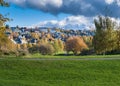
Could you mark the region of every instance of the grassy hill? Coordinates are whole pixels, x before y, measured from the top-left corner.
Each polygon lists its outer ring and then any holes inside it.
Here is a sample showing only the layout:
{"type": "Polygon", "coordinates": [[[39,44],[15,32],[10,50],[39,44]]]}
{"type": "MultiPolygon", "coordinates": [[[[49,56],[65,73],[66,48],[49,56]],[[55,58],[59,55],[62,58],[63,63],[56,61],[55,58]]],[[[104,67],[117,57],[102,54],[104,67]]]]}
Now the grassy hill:
{"type": "Polygon", "coordinates": [[[61,60],[48,60],[44,61],[30,60],[5,59],[1,59],[0,62],[0,86],[120,86],[120,60],[108,60],[102,61],[104,60],[98,61],[81,61],[73,60],[75,61],[61,60]]]}

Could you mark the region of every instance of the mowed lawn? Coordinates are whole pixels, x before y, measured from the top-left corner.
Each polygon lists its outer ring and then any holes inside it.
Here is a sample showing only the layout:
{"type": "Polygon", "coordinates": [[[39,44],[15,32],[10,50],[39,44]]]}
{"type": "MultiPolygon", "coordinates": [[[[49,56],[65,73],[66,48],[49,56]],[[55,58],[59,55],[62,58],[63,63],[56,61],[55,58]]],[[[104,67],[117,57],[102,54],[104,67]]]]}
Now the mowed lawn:
{"type": "Polygon", "coordinates": [[[6,59],[1,59],[0,62],[0,86],[120,86],[120,60],[100,60],[102,61],[96,60],[85,61],[77,60],[79,61],[75,60],[47,60],[41,61],[33,60],[28,60],[6,59]]]}

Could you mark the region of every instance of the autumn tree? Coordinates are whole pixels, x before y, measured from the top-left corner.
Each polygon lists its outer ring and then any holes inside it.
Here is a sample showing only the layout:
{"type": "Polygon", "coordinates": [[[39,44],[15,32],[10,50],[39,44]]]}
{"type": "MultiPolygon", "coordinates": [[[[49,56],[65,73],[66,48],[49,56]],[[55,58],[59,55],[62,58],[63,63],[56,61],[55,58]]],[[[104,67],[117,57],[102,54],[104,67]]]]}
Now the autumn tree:
{"type": "Polygon", "coordinates": [[[58,52],[62,52],[64,49],[64,45],[63,41],[59,39],[55,39],[53,43],[52,44],[55,50],[56,55],[58,52]]]}
{"type": "MultiPolygon", "coordinates": [[[[15,46],[7,36],[5,33],[6,29],[4,24],[6,24],[4,23],[8,21],[11,19],[4,17],[1,13],[0,15],[0,52],[5,52],[5,53],[9,51],[10,51],[10,52],[15,50],[16,46],[16,44],[15,46]]],[[[0,0],[0,6],[4,7],[8,7],[10,5],[3,0],[0,0]]]]}
{"type": "Polygon", "coordinates": [[[33,32],[31,34],[32,38],[37,39],[41,38],[39,37],[41,36],[37,33],[33,32]]]}
{"type": "Polygon", "coordinates": [[[92,45],[93,41],[92,43],[93,39],[93,36],[84,36],[82,37],[85,42],[88,46],[89,49],[93,49],[93,43],[92,45]]]}
{"type": "Polygon", "coordinates": [[[39,48],[39,52],[43,55],[52,55],[54,52],[55,51],[53,46],[50,44],[41,44],[39,48]]]}
{"type": "MultiPolygon", "coordinates": [[[[10,54],[14,54],[14,56],[17,51],[17,44],[15,44],[8,38],[4,32],[1,34],[0,35],[3,35],[1,36],[0,37],[1,37],[0,40],[0,49],[1,55],[7,54],[8,55],[10,54]]],[[[0,30],[1,30],[1,29],[0,28],[0,30]]]]}
{"type": "Polygon", "coordinates": [[[58,39],[55,39],[53,44],[54,50],[55,48],[55,53],[57,53],[61,50],[60,49],[58,42],[58,39]]]}
{"type": "Polygon", "coordinates": [[[10,42],[7,42],[6,47],[7,48],[5,52],[7,52],[9,56],[10,54],[13,55],[17,55],[18,53],[17,49],[18,51],[17,44],[13,44],[15,43],[13,42],[9,39],[7,40],[10,42]]]}
{"type": "MultiPolygon", "coordinates": [[[[0,27],[3,27],[5,22],[9,20],[9,18],[4,17],[1,13],[0,15],[0,27]]],[[[2,6],[7,7],[10,5],[3,0],[0,0],[0,6],[4,7],[2,6]]]]}
{"type": "Polygon", "coordinates": [[[58,39],[58,43],[60,48],[60,51],[64,51],[64,46],[65,46],[64,42],[60,39],[58,39]]]}
{"type": "Polygon", "coordinates": [[[21,48],[21,44],[17,44],[17,50],[20,50],[21,48]]]}
{"type": "Polygon", "coordinates": [[[40,41],[41,44],[46,43],[48,43],[48,39],[46,38],[42,38],[40,41]]]}
{"type": "Polygon", "coordinates": [[[33,47],[32,46],[32,43],[28,43],[27,46],[29,48],[33,47]]]}
{"type": "Polygon", "coordinates": [[[27,48],[27,44],[24,43],[23,45],[22,43],[20,47],[22,48],[20,49],[27,50],[28,46],[27,48]]]}
{"type": "Polygon", "coordinates": [[[88,47],[87,46],[81,37],[75,36],[73,37],[69,37],[66,42],[65,44],[65,48],[68,54],[71,50],[75,55],[76,55],[82,51],[83,49],[87,49],[88,47]]]}
{"type": "Polygon", "coordinates": [[[0,27],[0,49],[1,51],[7,47],[6,45],[8,42],[8,38],[5,34],[5,28],[4,27],[0,27]]]}
{"type": "Polygon", "coordinates": [[[116,33],[114,29],[115,25],[115,21],[114,23],[109,17],[105,17],[99,16],[97,20],[96,18],[94,21],[96,29],[95,35],[93,39],[94,48],[97,54],[105,54],[107,52],[114,50],[116,47],[116,33]]]}
{"type": "MultiPolygon", "coordinates": [[[[0,48],[2,44],[7,43],[8,39],[6,35],[4,34],[5,32],[5,27],[3,27],[5,22],[9,20],[9,19],[4,17],[4,16],[0,14],[0,48]]],[[[4,0],[0,0],[0,6],[9,6],[8,3],[7,4],[4,0]]]]}

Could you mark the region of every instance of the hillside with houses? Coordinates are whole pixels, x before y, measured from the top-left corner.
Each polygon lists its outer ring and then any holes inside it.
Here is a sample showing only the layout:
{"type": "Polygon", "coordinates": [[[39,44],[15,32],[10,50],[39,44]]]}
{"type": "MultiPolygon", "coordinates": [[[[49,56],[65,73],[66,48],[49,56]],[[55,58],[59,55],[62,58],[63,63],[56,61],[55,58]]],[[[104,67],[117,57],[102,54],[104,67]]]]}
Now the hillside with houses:
{"type": "Polygon", "coordinates": [[[48,38],[49,41],[51,41],[55,39],[59,39],[63,41],[64,43],[66,40],[66,39],[72,36],[93,36],[94,34],[94,30],[68,30],[57,28],[59,29],[55,28],[50,28],[44,27],[34,28],[20,27],[16,26],[18,27],[7,27],[6,25],[6,30],[5,32],[6,34],[11,40],[13,42],[16,44],[23,44],[30,43],[34,44],[38,43],[40,39],[43,39],[48,38]]]}

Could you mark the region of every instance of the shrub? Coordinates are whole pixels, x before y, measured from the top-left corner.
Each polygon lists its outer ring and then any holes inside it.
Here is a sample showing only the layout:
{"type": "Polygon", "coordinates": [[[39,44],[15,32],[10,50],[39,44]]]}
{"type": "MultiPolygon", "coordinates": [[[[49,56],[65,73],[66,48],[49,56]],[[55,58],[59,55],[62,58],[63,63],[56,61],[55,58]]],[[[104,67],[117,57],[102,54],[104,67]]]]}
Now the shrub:
{"type": "Polygon", "coordinates": [[[38,53],[39,53],[39,47],[38,46],[34,46],[28,49],[29,53],[33,54],[38,53]]]}
{"type": "Polygon", "coordinates": [[[113,55],[120,54],[120,50],[113,50],[105,53],[108,55],[113,55]]]}
{"type": "Polygon", "coordinates": [[[17,51],[15,50],[10,50],[6,49],[8,50],[0,50],[0,56],[9,55],[16,55],[17,51]]]}
{"type": "Polygon", "coordinates": [[[20,51],[19,49],[17,53],[16,51],[16,56],[24,56],[28,54],[28,50],[26,50],[20,49],[20,51]]]}
{"type": "Polygon", "coordinates": [[[81,55],[95,55],[95,53],[94,49],[89,49],[91,50],[87,49],[86,50],[82,50],[80,54],[81,55]]]}
{"type": "Polygon", "coordinates": [[[52,45],[50,44],[41,44],[39,48],[39,52],[43,55],[52,55],[54,53],[54,49],[52,45]]]}

